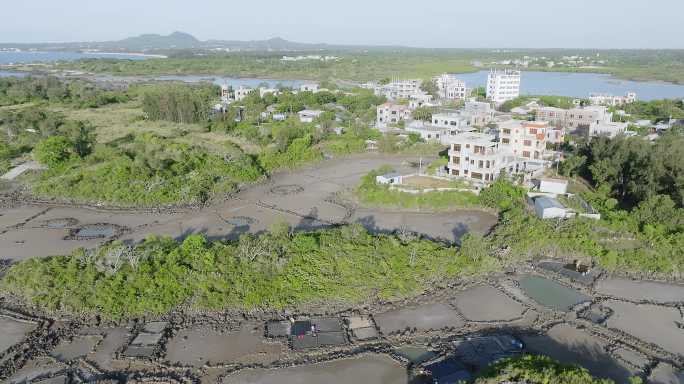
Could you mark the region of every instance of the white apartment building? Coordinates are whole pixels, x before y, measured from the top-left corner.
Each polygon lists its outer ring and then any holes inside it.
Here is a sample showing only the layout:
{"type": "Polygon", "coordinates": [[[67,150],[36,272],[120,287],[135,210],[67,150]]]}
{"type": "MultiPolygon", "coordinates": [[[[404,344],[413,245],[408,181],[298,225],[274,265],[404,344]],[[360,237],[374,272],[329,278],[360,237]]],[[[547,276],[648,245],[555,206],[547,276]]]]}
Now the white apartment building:
{"type": "Polygon", "coordinates": [[[435,142],[439,142],[446,145],[450,136],[450,131],[446,128],[438,127],[420,120],[415,120],[408,124],[403,130],[409,133],[418,134],[422,140],[426,141],[435,142]]]}
{"type": "Polygon", "coordinates": [[[502,149],[495,139],[494,135],[472,132],[468,132],[449,136],[449,148],[448,152],[449,160],[447,168],[450,175],[466,179],[477,182],[487,183],[495,180],[502,171],[512,167],[515,162],[515,157],[511,155],[509,151],[502,149]]]}
{"type": "Polygon", "coordinates": [[[385,85],[377,85],[374,90],[375,94],[379,96],[381,95],[391,100],[400,99],[409,99],[413,95],[421,92],[420,87],[423,82],[419,79],[411,79],[407,80],[395,80],[385,85]]]}
{"type": "Polygon", "coordinates": [[[537,111],[537,119],[547,121],[552,125],[557,127],[570,129],[580,134],[590,137],[605,136],[614,137],[625,132],[627,127],[626,123],[611,122],[613,115],[606,106],[593,105],[582,108],[575,108],[567,110],[549,107],[544,107],[537,111]]]}
{"type": "Polygon", "coordinates": [[[427,106],[435,106],[432,102],[433,96],[424,92],[420,91],[420,92],[414,94],[410,96],[409,101],[409,107],[413,110],[420,107],[427,106]]]}
{"type": "Polygon", "coordinates": [[[255,91],[253,89],[248,87],[240,86],[239,88],[234,91],[235,96],[235,100],[240,101],[241,101],[247,97],[252,91],[255,91]]]}
{"type": "Polygon", "coordinates": [[[387,128],[391,124],[396,124],[401,121],[409,120],[412,115],[409,106],[387,102],[377,107],[376,126],[379,129],[387,128]]]}
{"type": "Polygon", "coordinates": [[[539,121],[532,122],[516,120],[510,120],[499,124],[499,136],[501,148],[508,149],[514,156],[526,159],[532,159],[539,160],[543,159],[546,153],[547,135],[549,127],[547,122],[539,121]]]}
{"type": "Polygon", "coordinates": [[[602,122],[602,123],[589,126],[588,133],[588,137],[593,137],[606,136],[612,138],[625,133],[627,129],[628,124],[620,122],[602,122]]]}
{"type": "Polygon", "coordinates": [[[435,77],[433,79],[437,85],[439,98],[451,100],[464,100],[467,96],[467,92],[466,83],[463,81],[458,79],[455,75],[445,73],[435,77]]]}
{"type": "Polygon", "coordinates": [[[470,126],[470,123],[468,119],[460,113],[440,113],[438,114],[433,114],[431,122],[433,126],[446,129],[450,131],[454,132],[454,134],[462,132],[472,131],[475,129],[470,126]]]}
{"type": "Polygon", "coordinates": [[[486,92],[487,99],[499,104],[519,97],[520,93],[521,75],[520,71],[512,70],[491,70],[488,77],[486,92]]]}
{"type": "Polygon", "coordinates": [[[592,105],[618,106],[635,102],[637,99],[636,92],[629,92],[624,96],[615,96],[608,94],[604,94],[594,93],[590,94],[589,98],[592,105]]]}
{"type": "Polygon", "coordinates": [[[490,104],[486,102],[470,101],[466,101],[462,115],[467,118],[471,126],[476,126],[481,127],[486,125],[492,122],[494,118],[494,111],[490,104]]]}

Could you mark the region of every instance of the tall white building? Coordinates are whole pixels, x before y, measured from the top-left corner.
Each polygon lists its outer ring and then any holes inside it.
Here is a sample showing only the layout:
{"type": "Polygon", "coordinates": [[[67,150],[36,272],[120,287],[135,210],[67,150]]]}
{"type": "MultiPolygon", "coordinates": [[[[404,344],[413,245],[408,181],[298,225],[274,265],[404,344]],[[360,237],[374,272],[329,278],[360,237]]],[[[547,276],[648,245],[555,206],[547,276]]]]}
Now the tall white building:
{"type": "Polygon", "coordinates": [[[515,158],[509,151],[500,149],[494,135],[472,132],[468,132],[449,136],[449,148],[448,152],[449,160],[447,167],[450,175],[466,179],[477,182],[488,183],[495,180],[501,172],[509,168],[513,169],[515,162],[515,158]]]}
{"type": "Polygon", "coordinates": [[[486,95],[488,99],[498,104],[517,98],[520,94],[521,72],[516,70],[491,70],[488,76],[486,95]]]}
{"type": "Polygon", "coordinates": [[[467,94],[467,90],[465,82],[455,77],[455,75],[445,73],[435,77],[433,79],[438,89],[438,96],[443,99],[454,100],[462,100],[466,98],[467,94]]]}

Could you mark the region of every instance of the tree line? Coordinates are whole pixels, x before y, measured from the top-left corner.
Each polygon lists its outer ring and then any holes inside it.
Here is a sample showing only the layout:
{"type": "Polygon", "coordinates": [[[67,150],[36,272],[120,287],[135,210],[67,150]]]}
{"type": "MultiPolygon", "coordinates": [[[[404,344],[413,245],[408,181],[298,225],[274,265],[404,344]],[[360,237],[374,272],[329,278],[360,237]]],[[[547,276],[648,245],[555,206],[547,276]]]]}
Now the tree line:
{"type": "Polygon", "coordinates": [[[125,90],[109,90],[90,82],[79,80],[64,81],[56,77],[50,76],[44,76],[36,77],[30,76],[25,78],[9,77],[0,78],[0,106],[20,104],[30,102],[65,103],[81,108],[95,108],[109,104],[129,101],[130,97],[125,90]]]}

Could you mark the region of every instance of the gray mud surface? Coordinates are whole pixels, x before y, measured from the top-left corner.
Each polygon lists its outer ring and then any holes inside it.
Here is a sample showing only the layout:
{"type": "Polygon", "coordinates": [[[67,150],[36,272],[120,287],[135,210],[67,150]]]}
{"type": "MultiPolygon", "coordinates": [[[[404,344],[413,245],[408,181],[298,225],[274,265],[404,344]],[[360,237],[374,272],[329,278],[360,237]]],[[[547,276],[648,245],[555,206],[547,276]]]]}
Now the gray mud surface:
{"type": "Polygon", "coordinates": [[[435,304],[429,304],[411,308],[404,308],[390,311],[380,314],[374,316],[377,325],[380,329],[382,333],[387,334],[403,331],[407,329],[436,330],[447,328],[459,328],[464,326],[464,322],[459,317],[458,312],[446,304],[437,303],[435,304]]]}
{"type": "Polygon", "coordinates": [[[28,333],[35,329],[38,325],[20,321],[4,316],[0,316],[0,354],[9,348],[23,340],[28,333]]]}
{"type": "Polygon", "coordinates": [[[617,329],[636,337],[644,341],[655,344],[670,352],[684,356],[684,330],[678,326],[683,323],[682,315],[679,309],[661,306],[644,304],[635,304],[611,300],[603,304],[615,311],[606,323],[607,327],[617,329]]]}
{"type": "Polygon", "coordinates": [[[49,228],[44,224],[50,220],[70,218],[78,222],[77,228],[95,224],[108,224],[127,229],[123,234],[116,233],[115,237],[125,241],[141,241],[150,234],[165,235],[181,239],[192,233],[202,233],[212,239],[236,239],[243,233],[259,233],[269,228],[273,223],[283,221],[300,230],[309,230],[349,222],[359,222],[374,232],[392,232],[402,227],[429,237],[454,242],[467,232],[486,234],[497,221],[496,215],[479,210],[465,210],[446,213],[411,212],[361,208],[357,209],[335,203],[335,195],[353,190],[360,182],[362,176],[383,165],[390,165],[402,172],[416,172],[406,163],[414,157],[365,155],[328,161],[311,167],[275,175],[268,182],[248,187],[225,201],[218,201],[204,208],[163,213],[155,213],[139,210],[109,210],[72,206],[56,206],[43,204],[27,205],[0,210],[0,248],[5,259],[20,260],[28,258],[67,254],[79,247],[93,247],[110,240],[111,231],[98,231],[99,238],[68,236],[73,235],[69,229],[49,228]]]}
{"type": "Polygon", "coordinates": [[[586,368],[595,376],[612,379],[619,383],[626,383],[628,378],[639,373],[630,367],[611,356],[608,351],[608,344],[602,340],[586,332],[564,324],[560,324],[550,329],[546,335],[522,337],[527,349],[545,355],[563,362],[572,362],[586,368]]]}
{"type": "Polygon", "coordinates": [[[507,296],[496,288],[489,286],[477,286],[469,289],[459,294],[453,302],[457,309],[464,317],[470,321],[484,322],[499,321],[511,321],[521,317],[525,307],[521,304],[507,296]]]}
{"type": "Polygon", "coordinates": [[[616,278],[612,278],[597,282],[596,292],[602,295],[634,301],[646,301],[658,303],[684,302],[684,285],[679,285],[647,281],[638,281],[616,278]]]}
{"type": "Polygon", "coordinates": [[[263,336],[263,330],[255,325],[248,325],[235,332],[220,332],[208,327],[201,326],[183,330],[177,333],[167,344],[167,352],[166,359],[174,363],[199,367],[208,363],[212,365],[230,363],[254,363],[269,364],[277,360],[286,349],[283,343],[275,342],[268,342],[263,336]]]}
{"type": "Polygon", "coordinates": [[[365,355],[360,357],[340,360],[312,365],[274,370],[246,370],[234,375],[224,378],[223,384],[298,384],[302,383],[313,384],[361,384],[405,384],[408,378],[405,368],[387,356],[381,355],[365,355]]]}

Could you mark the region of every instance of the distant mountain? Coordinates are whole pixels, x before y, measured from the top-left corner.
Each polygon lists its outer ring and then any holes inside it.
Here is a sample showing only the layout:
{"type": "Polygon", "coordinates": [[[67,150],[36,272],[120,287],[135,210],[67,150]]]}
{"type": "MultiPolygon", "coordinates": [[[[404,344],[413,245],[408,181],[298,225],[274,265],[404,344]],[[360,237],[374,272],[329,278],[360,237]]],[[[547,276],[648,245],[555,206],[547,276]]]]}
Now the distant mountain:
{"type": "Polygon", "coordinates": [[[16,48],[26,50],[30,49],[45,50],[102,50],[118,52],[143,52],[164,51],[185,50],[189,49],[202,50],[255,51],[305,51],[328,50],[364,49],[375,48],[393,48],[387,47],[316,44],[293,42],[277,37],[266,40],[240,41],[236,40],[215,40],[201,41],[189,34],[182,32],[174,32],[169,35],[145,34],[116,41],[96,42],[50,43],[36,43],[32,44],[18,43],[0,43],[0,49],[16,48]]]}
{"type": "Polygon", "coordinates": [[[146,34],[128,38],[118,41],[102,43],[102,44],[111,46],[115,48],[122,48],[135,51],[143,51],[161,49],[183,49],[200,48],[203,43],[190,34],[180,32],[174,32],[167,36],[155,34],[146,34]]]}

